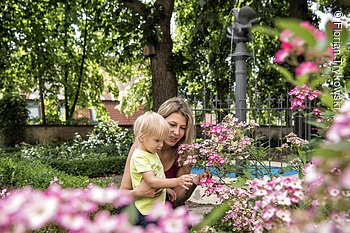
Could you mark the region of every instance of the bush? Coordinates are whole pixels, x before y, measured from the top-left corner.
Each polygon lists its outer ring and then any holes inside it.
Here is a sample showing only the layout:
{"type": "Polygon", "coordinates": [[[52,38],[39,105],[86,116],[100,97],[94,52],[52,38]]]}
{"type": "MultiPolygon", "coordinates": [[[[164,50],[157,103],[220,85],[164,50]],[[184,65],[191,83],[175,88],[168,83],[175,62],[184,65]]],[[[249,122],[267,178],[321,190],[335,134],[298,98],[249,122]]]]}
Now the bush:
{"type": "Polygon", "coordinates": [[[114,174],[119,175],[123,173],[126,160],[125,156],[120,157],[114,157],[94,158],[90,158],[79,160],[52,160],[46,161],[49,165],[58,170],[63,171],[69,175],[80,176],[87,176],[91,178],[108,176],[114,174]]]}
{"type": "Polygon", "coordinates": [[[36,189],[46,189],[55,176],[59,178],[59,180],[63,182],[63,187],[72,187],[70,188],[86,187],[89,181],[87,177],[77,177],[68,175],[65,173],[56,169],[54,169],[44,164],[39,161],[30,161],[17,159],[5,158],[0,158],[0,184],[6,186],[10,186],[18,188],[26,186],[31,186],[36,189]]]}
{"type": "Polygon", "coordinates": [[[94,128],[88,136],[88,140],[85,140],[79,135],[77,133],[72,143],[65,143],[58,145],[40,145],[34,147],[30,145],[23,145],[21,151],[22,157],[28,159],[66,159],[64,160],[75,159],[100,158],[108,157],[123,156],[127,155],[132,144],[133,143],[131,130],[119,127],[116,122],[102,122],[97,125],[94,128]]]}
{"type": "Polygon", "coordinates": [[[13,147],[20,142],[24,140],[25,136],[25,130],[26,122],[28,118],[28,111],[25,98],[24,98],[18,94],[14,93],[6,93],[0,101],[0,132],[4,140],[4,145],[9,147],[13,147]]]}

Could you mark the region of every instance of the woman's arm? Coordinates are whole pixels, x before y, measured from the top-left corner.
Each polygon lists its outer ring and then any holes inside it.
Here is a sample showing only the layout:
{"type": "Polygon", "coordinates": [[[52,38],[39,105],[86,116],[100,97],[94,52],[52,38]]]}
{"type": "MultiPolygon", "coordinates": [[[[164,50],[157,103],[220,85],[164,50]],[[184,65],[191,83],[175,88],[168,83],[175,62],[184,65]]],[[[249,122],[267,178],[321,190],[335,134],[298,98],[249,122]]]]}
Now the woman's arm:
{"type": "Polygon", "coordinates": [[[128,156],[125,164],[124,171],[120,187],[120,189],[127,190],[128,190],[129,194],[136,199],[147,197],[153,198],[158,196],[162,193],[162,189],[155,189],[151,187],[146,183],[143,180],[137,188],[133,189],[132,188],[131,178],[130,171],[130,158],[138,144],[134,143],[131,148],[128,154],[128,156]]]}
{"type": "Polygon", "coordinates": [[[128,154],[124,169],[124,171],[120,187],[120,189],[123,189],[132,190],[131,176],[130,173],[130,160],[131,156],[136,148],[137,146],[137,144],[135,142],[130,149],[129,153],[128,154]]]}

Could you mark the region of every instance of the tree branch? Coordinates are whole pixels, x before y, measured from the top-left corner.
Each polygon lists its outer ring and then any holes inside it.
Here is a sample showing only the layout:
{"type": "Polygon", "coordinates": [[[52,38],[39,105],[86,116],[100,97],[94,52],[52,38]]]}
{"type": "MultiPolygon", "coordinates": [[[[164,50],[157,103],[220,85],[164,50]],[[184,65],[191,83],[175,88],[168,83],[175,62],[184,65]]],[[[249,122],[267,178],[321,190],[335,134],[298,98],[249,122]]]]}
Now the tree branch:
{"type": "Polygon", "coordinates": [[[135,12],[139,13],[142,17],[146,17],[147,16],[146,5],[141,2],[137,0],[120,0],[118,1],[122,3],[127,7],[135,12]]]}

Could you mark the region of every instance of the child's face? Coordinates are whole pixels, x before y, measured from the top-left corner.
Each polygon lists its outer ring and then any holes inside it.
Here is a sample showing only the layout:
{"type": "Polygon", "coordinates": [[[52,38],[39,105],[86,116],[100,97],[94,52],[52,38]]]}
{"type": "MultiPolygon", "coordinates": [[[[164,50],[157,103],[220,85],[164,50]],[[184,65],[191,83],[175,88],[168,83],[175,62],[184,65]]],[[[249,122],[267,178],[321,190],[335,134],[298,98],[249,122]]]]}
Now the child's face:
{"type": "Polygon", "coordinates": [[[162,140],[158,137],[154,136],[146,136],[148,137],[144,137],[141,143],[144,149],[149,152],[153,153],[157,153],[158,152],[162,149],[164,140],[162,140]]]}

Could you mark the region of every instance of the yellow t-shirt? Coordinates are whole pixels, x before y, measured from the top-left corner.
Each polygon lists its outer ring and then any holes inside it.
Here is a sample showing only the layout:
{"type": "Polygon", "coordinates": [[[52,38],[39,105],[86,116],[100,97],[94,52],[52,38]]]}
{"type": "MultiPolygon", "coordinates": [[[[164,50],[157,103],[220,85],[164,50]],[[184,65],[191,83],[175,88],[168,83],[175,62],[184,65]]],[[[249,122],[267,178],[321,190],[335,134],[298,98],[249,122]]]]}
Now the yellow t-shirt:
{"type": "MultiPolygon", "coordinates": [[[[141,173],[149,171],[154,171],[155,177],[160,178],[166,178],[165,175],[163,166],[157,154],[153,154],[139,149],[135,149],[135,150],[131,157],[130,164],[130,169],[132,186],[134,190],[141,182],[143,178],[141,173]]],[[[151,209],[155,202],[160,201],[165,202],[166,194],[165,188],[162,194],[155,198],[142,198],[135,201],[135,205],[141,214],[146,215],[150,213],[151,209]]]]}

